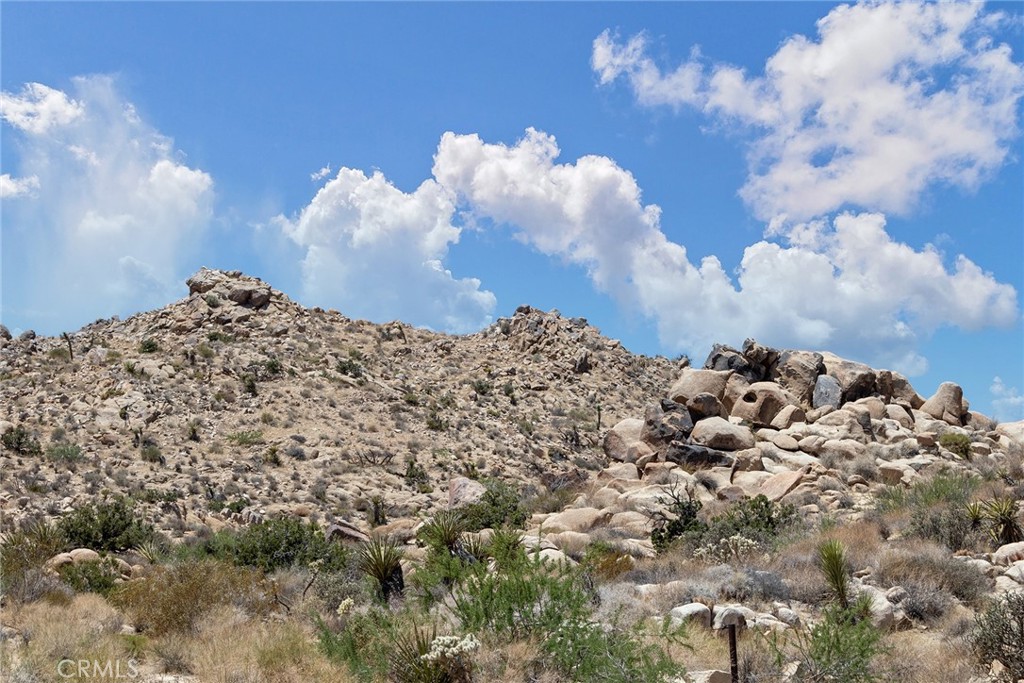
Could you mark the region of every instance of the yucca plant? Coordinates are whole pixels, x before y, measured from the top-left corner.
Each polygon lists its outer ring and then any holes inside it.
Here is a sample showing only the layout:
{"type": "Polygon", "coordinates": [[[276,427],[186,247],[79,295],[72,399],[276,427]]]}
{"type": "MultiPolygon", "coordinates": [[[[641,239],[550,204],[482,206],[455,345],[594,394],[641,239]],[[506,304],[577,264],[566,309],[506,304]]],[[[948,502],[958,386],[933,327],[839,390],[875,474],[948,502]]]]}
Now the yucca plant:
{"type": "Polygon", "coordinates": [[[982,504],[984,518],[989,524],[989,534],[995,544],[1000,545],[1018,542],[1024,539],[1024,532],[1018,520],[1018,501],[1011,498],[996,498],[982,504]]]}
{"type": "Polygon", "coordinates": [[[455,510],[442,510],[434,515],[432,519],[423,526],[418,535],[431,549],[446,552],[450,555],[455,555],[460,548],[462,536],[465,529],[465,521],[459,512],[455,510]]]}
{"type": "Polygon", "coordinates": [[[448,683],[450,679],[445,670],[436,663],[426,657],[430,652],[432,643],[436,637],[436,626],[432,626],[430,630],[415,625],[411,631],[400,632],[395,636],[394,646],[389,655],[391,679],[397,683],[448,683]]]}
{"type": "Polygon", "coordinates": [[[849,595],[849,579],[850,567],[845,555],[845,548],[841,542],[836,539],[830,539],[818,545],[817,567],[822,573],[837,602],[844,611],[850,607],[849,595]]]}
{"type": "Polygon", "coordinates": [[[404,578],[401,563],[403,553],[394,540],[388,538],[374,537],[360,549],[358,557],[359,568],[377,583],[377,595],[380,600],[387,603],[392,595],[401,596],[404,591],[404,578]]]}
{"type": "Polygon", "coordinates": [[[976,501],[972,501],[964,505],[964,513],[972,529],[979,529],[985,519],[984,509],[981,503],[976,501]]]}

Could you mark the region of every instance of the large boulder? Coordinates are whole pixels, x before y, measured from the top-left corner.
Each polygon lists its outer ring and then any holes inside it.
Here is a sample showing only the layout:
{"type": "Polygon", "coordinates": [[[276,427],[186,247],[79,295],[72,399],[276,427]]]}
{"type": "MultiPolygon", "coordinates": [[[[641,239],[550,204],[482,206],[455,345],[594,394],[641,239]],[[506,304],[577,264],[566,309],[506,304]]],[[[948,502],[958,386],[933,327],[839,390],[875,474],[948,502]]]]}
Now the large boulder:
{"type": "Polygon", "coordinates": [[[838,380],[834,376],[824,374],[817,377],[815,385],[812,392],[812,407],[816,409],[824,407],[829,407],[835,409],[841,405],[842,395],[842,389],[838,380]]]}
{"type": "Polygon", "coordinates": [[[874,370],[865,364],[841,358],[833,354],[826,352],[822,354],[827,373],[839,382],[841,390],[841,402],[843,403],[872,395],[876,390],[876,380],[877,376],[874,370]]]}
{"type": "Polygon", "coordinates": [[[638,446],[647,446],[641,442],[645,421],[637,418],[626,418],[617,423],[605,434],[602,445],[604,452],[610,459],[623,462],[634,462],[639,455],[638,446]]]}
{"type": "Polygon", "coordinates": [[[733,372],[728,370],[724,371],[684,368],[681,375],[669,390],[668,396],[672,401],[685,405],[690,399],[702,393],[709,393],[721,400],[724,396],[726,385],[733,372]]]}
{"type": "Polygon", "coordinates": [[[962,387],[952,382],[945,382],[940,385],[935,394],[930,397],[921,407],[921,411],[936,419],[943,420],[949,424],[959,426],[963,424],[964,406],[962,387]]]}
{"type": "Polygon", "coordinates": [[[769,426],[777,414],[785,407],[791,405],[798,405],[797,399],[773,382],[757,382],[749,386],[747,390],[733,406],[731,414],[735,417],[746,420],[756,426],[769,426]]]}
{"type": "Polygon", "coordinates": [[[876,382],[878,393],[891,400],[903,400],[914,409],[918,409],[926,402],[916,391],[904,375],[894,371],[882,370],[878,372],[876,382]]]}
{"type": "Polygon", "coordinates": [[[710,448],[731,451],[747,449],[754,447],[755,441],[754,436],[749,428],[732,423],[719,417],[713,417],[702,420],[695,425],[691,434],[692,443],[710,448]]]}
{"type": "Polygon", "coordinates": [[[704,368],[710,370],[735,372],[743,376],[749,381],[753,382],[760,381],[764,375],[762,369],[755,366],[739,351],[727,345],[715,344],[705,363],[704,368]]]}
{"type": "Polygon", "coordinates": [[[664,398],[659,404],[650,405],[645,411],[644,424],[641,433],[641,440],[650,445],[653,450],[660,453],[673,441],[683,441],[689,436],[694,425],[689,411],[686,406],[664,398]]]}
{"type": "Polygon", "coordinates": [[[823,356],[819,353],[809,351],[785,350],[781,354],[769,378],[794,395],[803,406],[812,406],[812,399],[818,377],[826,372],[823,356]]]}
{"type": "Polygon", "coordinates": [[[672,442],[665,452],[665,461],[677,464],[688,472],[715,467],[732,467],[734,463],[733,456],[710,447],[678,442],[672,442]]]}
{"type": "Polygon", "coordinates": [[[486,487],[479,482],[465,477],[455,477],[449,481],[449,508],[454,509],[466,506],[480,501],[486,491],[486,487]]]}

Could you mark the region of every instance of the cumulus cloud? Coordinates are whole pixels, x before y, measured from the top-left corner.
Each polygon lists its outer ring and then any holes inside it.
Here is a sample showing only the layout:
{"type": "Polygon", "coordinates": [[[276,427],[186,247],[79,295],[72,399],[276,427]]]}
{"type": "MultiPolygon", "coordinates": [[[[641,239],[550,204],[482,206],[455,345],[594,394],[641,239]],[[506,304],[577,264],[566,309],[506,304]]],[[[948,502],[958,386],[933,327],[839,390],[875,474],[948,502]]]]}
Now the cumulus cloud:
{"type": "Polygon", "coordinates": [[[1017,110],[1024,88],[1024,67],[1013,61],[1010,47],[992,38],[1003,18],[999,13],[985,13],[981,3],[880,3],[837,6],[817,23],[817,37],[792,36],[766,61],[762,75],[751,75],[729,64],[706,64],[696,54],[672,71],[662,71],[648,55],[645,36],[634,36],[623,42],[606,30],[594,40],[591,63],[602,85],[621,78],[627,80],[641,105],[695,106],[718,120],[749,126],[755,133],[749,152],[750,174],[740,193],[762,220],[782,216],[797,223],[847,207],[894,213],[907,213],[931,185],[943,184],[972,190],[1006,161],[1018,133],[1017,110]]]}
{"type": "Polygon", "coordinates": [[[1002,421],[1015,421],[1024,420],[1024,397],[1016,387],[1007,386],[1000,377],[996,375],[991,382],[990,391],[992,398],[993,418],[1002,421]]]}
{"type": "Polygon", "coordinates": [[[786,246],[765,240],[747,247],[733,279],[713,255],[691,264],[685,246],[669,241],[661,229],[661,210],[655,205],[644,205],[634,176],[604,156],[585,156],[572,163],[556,163],[559,151],[555,138],[531,128],[515,145],[490,144],[473,135],[444,134],[437,150],[433,171],[436,181],[453,192],[471,216],[511,225],[519,238],[544,253],[584,267],[596,287],[617,299],[622,305],[655,320],[662,344],[668,349],[702,354],[715,341],[738,343],[748,335],[774,345],[821,348],[850,353],[916,375],[927,366],[915,350],[922,338],[941,325],[954,325],[969,329],[1014,323],[1018,312],[1015,288],[999,282],[964,256],[957,257],[952,271],[943,266],[943,255],[931,246],[919,251],[891,239],[881,213],[849,213],[792,230],[786,246]]]}
{"type": "Polygon", "coordinates": [[[320,169],[320,170],[310,174],[310,179],[313,183],[321,180],[327,177],[332,173],[331,168],[329,164],[320,169]]]}
{"type": "Polygon", "coordinates": [[[55,127],[65,126],[83,115],[84,107],[82,103],[71,99],[63,92],[39,83],[27,83],[19,94],[14,94],[4,91],[0,96],[0,117],[14,127],[31,134],[40,135],[55,127]]]}
{"type": "Polygon", "coordinates": [[[74,78],[72,95],[40,84],[28,84],[19,95],[3,92],[3,121],[13,129],[21,180],[3,176],[5,198],[10,188],[18,188],[19,201],[3,204],[4,282],[7,302],[18,301],[18,309],[4,308],[5,319],[27,321],[49,333],[71,328],[99,317],[163,305],[180,293],[182,273],[178,269],[183,259],[195,249],[212,214],[213,188],[209,174],[183,164],[171,141],[140,119],[133,106],[120,95],[112,78],[101,76],[74,78]]]}
{"type": "Polygon", "coordinates": [[[30,176],[23,178],[14,178],[9,174],[5,173],[0,176],[0,199],[11,199],[26,196],[31,196],[39,186],[39,181],[37,176],[30,176]]]}
{"type": "Polygon", "coordinates": [[[480,289],[479,279],[455,277],[442,264],[450,245],[458,241],[461,230],[452,225],[454,206],[450,193],[430,179],[409,194],[398,189],[378,171],[368,177],[361,171],[343,167],[294,218],[277,217],[277,223],[287,236],[306,251],[302,264],[303,298],[307,303],[337,307],[349,316],[381,320],[395,319],[454,332],[472,332],[488,324],[497,301],[492,293],[480,289]]]}

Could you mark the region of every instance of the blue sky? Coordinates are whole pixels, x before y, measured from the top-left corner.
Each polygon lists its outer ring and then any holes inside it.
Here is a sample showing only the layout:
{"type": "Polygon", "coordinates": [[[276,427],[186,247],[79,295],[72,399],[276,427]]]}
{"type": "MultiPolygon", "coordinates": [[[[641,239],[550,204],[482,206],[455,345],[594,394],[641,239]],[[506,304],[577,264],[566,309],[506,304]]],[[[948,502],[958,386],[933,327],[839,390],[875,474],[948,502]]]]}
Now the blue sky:
{"type": "Polygon", "coordinates": [[[237,268],[263,278],[301,302],[379,321],[397,319],[454,332],[474,331],[524,303],[586,318],[636,352],[704,358],[714,341],[738,345],[748,336],[779,347],[823,349],[906,373],[925,397],[946,379],[961,383],[973,407],[1004,420],[1024,419],[1024,347],[1020,294],[1024,281],[1024,177],[1021,159],[1024,29],[1021,5],[776,3],[57,3],[0,4],[3,324],[55,334],[107,316],[162,306],[185,294],[183,279],[200,266],[237,268]]]}

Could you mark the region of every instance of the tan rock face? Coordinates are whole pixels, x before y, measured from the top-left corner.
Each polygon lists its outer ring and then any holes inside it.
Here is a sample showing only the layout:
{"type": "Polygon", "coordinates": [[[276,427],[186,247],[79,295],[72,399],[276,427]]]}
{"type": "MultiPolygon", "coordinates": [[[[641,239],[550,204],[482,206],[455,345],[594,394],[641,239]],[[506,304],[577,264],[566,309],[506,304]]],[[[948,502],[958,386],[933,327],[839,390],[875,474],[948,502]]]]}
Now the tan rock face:
{"type": "Polygon", "coordinates": [[[798,407],[798,402],[796,398],[772,382],[758,382],[750,385],[734,404],[730,415],[747,421],[756,426],[768,426],[783,408],[789,406],[798,407]]]}
{"type": "Polygon", "coordinates": [[[685,406],[689,400],[699,394],[707,393],[721,400],[724,396],[726,385],[729,379],[734,374],[730,371],[721,371],[685,368],[679,378],[669,389],[668,398],[685,406]]]}
{"type": "Polygon", "coordinates": [[[960,386],[952,382],[945,382],[940,385],[935,394],[931,397],[921,406],[921,410],[936,419],[942,420],[950,424],[959,426],[963,424],[963,416],[965,412],[963,408],[963,392],[960,386]]]}
{"type": "Polygon", "coordinates": [[[692,443],[715,449],[733,451],[753,448],[755,443],[754,437],[749,428],[734,424],[719,417],[714,417],[699,421],[694,427],[691,437],[692,443]]]}

